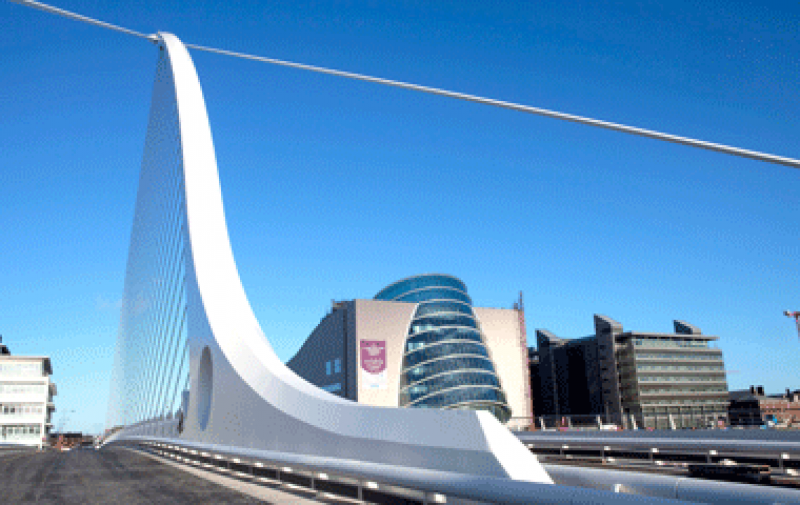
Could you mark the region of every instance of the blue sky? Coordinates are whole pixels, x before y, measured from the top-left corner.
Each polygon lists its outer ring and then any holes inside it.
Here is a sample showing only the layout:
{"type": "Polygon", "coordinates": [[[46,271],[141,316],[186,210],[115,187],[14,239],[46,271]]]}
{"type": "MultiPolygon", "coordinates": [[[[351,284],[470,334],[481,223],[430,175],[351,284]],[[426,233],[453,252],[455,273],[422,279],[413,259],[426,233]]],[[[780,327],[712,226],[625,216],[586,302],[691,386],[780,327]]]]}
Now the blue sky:
{"type": "MultiPolygon", "coordinates": [[[[394,280],[422,272],[447,272],[464,279],[477,306],[509,307],[523,290],[531,345],[536,327],[570,338],[591,334],[593,313],[607,314],[631,330],[669,332],[674,319],[683,319],[720,338],[732,390],[763,383],[769,393],[800,387],[797,331],[782,310],[799,310],[800,171],[499,109],[210,54],[193,52],[213,131],[231,240],[242,280],[257,317],[279,356],[288,361],[335,299],[369,298],[394,280]]],[[[798,158],[800,125],[799,4],[790,2],[569,2],[391,2],[341,1],[215,2],[61,0],[55,5],[147,33],[164,30],[193,43],[426,84],[798,158]]],[[[0,333],[14,354],[50,354],[59,386],[55,427],[96,432],[104,425],[129,237],[157,52],[148,42],[4,2],[0,4],[0,231],[0,333]]]]}

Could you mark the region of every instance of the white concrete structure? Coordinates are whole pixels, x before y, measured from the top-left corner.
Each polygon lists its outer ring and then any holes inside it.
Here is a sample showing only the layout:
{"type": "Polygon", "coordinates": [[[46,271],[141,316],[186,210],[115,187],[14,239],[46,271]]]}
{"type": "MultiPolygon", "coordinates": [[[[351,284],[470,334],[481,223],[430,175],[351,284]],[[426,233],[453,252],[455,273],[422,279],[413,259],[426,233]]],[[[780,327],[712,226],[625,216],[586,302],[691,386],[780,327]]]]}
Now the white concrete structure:
{"type": "Polygon", "coordinates": [[[0,343],[0,444],[24,445],[42,447],[52,426],[50,422],[52,413],[55,409],[52,398],[56,393],[56,385],[49,380],[52,369],[49,357],[23,356],[12,356],[6,346],[0,343]]]}
{"type": "Polygon", "coordinates": [[[298,377],[278,359],[254,316],[239,279],[227,233],[213,143],[200,85],[188,51],[175,36],[161,33],[159,37],[161,54],[155,83],[125,285],[116,370],[109,412],[109,426],[126,426],[107,441],[171,439],[324,458],[413,469],[435,470],[547,483],[553,483],[536,458],[488,412],[381,408],[357,404],[326,392],[298,377]]]}

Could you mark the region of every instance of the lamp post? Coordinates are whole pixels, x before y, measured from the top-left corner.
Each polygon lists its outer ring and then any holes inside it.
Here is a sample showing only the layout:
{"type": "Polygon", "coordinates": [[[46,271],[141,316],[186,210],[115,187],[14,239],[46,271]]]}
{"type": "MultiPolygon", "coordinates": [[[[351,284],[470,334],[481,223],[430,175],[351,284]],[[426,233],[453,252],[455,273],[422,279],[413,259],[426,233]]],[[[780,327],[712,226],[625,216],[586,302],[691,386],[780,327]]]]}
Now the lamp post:
{"type": "Polygon", "coordinates": [[[791,318],[794,318],[797,326],[798,331],[798,335],[800,338],[800,311],[790,311],[786,310],[788,311],[784,311],[784,315],[791,318]]]}

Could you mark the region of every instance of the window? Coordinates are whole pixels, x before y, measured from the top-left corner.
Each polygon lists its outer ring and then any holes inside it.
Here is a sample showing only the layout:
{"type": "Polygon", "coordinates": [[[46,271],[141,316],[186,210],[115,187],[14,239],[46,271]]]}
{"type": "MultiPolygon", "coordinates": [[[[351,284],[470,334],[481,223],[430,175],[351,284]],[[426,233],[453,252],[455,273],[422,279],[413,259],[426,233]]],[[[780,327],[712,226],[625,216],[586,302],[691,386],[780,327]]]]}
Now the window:
{"type": "Polygon", "coordinates": [[[40,393],[42,394],[46,392],[47,386],[43,385],[31,384],[0,384],[0,394],[19,394],[40,393]]]}
{"type": "Polygon", "coordinates": [[[326,375],[330,376],[332,373],[332,362],[330,361],[326,361],[326,375]]]}
{"type": "Polygon", "coordinates": [[[43,413],[43,405],[39,404],[24,403],[9,403],[5,404],[0,404],[0,416],[7,416],[11,415],[22,416],[27,416],[39,414],[43,413]]]}
{"type": "Polygon", "coordinates": [[[634,345],[638,347],[683,347],[704,348],[708,348],[708,341],[702,340],[690,340],[678,338],[679,339],[671,338],[636,338],[634,341],[634,345]]]}
{"type": "Polygon", "coordinates": [[[334,372],[337,373],[341,373],[341,359],[337,358],[334,362],[334,372]]]}
{"type": "Polygon", "coordinates": [[[407,352],[410,352],[417,349],[421,348],[425,346],[425,342],[408,342],[407,347],[407,352]]]}
{"type": "Polygon", "coordinates": [[[38,377],[43,376],[43,368],[41,362],[35,362],[31,363],[4,363],[0,364],[0,374],[11,376],[29,376],[38,377]]]}
{"type": "Polygon", "coordinates": [[[36,436],[41,434],[40,425],[10,425],[6,426],[0,427],[0,439],[18,439],[31,438],[31,435],[36,436]]]}
{"type": "Polygon", "coordinates": [[[412,353],[407,354],[404,359],[403,365],[407,367],[439,358],[455,355],[474,355],[483,356],[488,358],[488,353],[484,345],[480,343],[455,341],[451,342],[440,343],[412,353]]]}
{"type": "Polygon", "coordinates": [[[668,361],[677,360],[721,360],[722,358],[721,354],[717,353],[711,354],[685,354],[663,353],[637,353],[636,358],[639,359],[647,359],[670,360],[668,361]]]}

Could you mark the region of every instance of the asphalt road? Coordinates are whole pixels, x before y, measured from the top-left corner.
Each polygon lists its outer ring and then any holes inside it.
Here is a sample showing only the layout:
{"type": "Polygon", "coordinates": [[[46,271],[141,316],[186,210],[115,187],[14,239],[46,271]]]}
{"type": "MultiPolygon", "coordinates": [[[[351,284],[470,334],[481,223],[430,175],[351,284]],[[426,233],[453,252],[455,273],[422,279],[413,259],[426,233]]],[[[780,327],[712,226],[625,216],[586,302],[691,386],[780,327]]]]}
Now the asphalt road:
{"type": "Polygon", "coordinates": [[[62,453],[52,450],[39,452],[29,451],[0,455],[0,504],[123,504],[127,505],[142,504],[261,504],[266,502],[237,492],[137,453],[123,449],[105,449],[98,452],[91,447],[62,453]]]}

